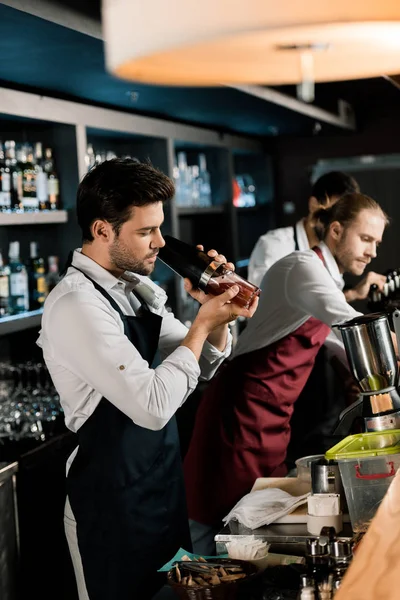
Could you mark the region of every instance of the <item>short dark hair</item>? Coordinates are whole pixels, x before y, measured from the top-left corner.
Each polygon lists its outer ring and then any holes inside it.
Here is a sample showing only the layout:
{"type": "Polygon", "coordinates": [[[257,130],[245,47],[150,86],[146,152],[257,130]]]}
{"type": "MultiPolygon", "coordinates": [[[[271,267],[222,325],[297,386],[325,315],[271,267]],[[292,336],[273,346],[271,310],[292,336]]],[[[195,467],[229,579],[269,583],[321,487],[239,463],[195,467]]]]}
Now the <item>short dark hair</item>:
{"type": "Polygon", "coordinates": [[[359,193],[360,189],[356,180],[351,176],[345,173],[337,171],[332,171],[321,176],[312,186],[311,195],[317,199],[319,203],[323,205],[327,204],[328,200],[334,196],[341,196],[348,193],[359,193]]]}
{"type": "Polygon", "coordinates": [[[389,224],[389,218],[378,203],[369,196],[360,193],[344,194],[337,202],[326,209],[322,208],[315,213],[314,216],[318,223],[316,231],[320,239],[324,239],[328,231],[330,224],[337,221],[345,227],[349,226],[352,221],[354,221],[362,210],[374,210],[380,212],[385,222],[385,226],[389,224]]]}
{"type": "Polygon", "coordinates": [[[114,232],[118,235],[123,224],[130,218],[132,207],[143,206],[172,199],[175,193],[175,187],[173,181],[149,162],[141,162],[135,159],[127,158],[123,159],[115,158],[101,163],[92,168],[85,176],[78,187],[76,208],[78,223],[82,231],[82,237],[84,241],[93,241],[91,226],[97,218],[108,222],[112,225],[114,232]]]}

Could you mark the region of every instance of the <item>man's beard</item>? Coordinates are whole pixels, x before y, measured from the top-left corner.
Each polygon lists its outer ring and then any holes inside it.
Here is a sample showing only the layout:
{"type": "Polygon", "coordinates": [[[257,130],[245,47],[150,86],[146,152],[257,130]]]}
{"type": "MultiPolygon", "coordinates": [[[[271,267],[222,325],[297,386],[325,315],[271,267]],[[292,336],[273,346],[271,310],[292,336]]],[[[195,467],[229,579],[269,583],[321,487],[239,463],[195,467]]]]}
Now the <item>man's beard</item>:
{"type": "MultiPolygon", "coordinates": [[[[155,263],[147,263],[134,257],[128,249],[116,238],[110,248],[110,259],[117,268],[125,271],[129,271],[146,276],[151,274],[154,269],[155,263]]],[[[148,258],[154,256],[155,252],[154,252],[145,257],[148,258]]]]}

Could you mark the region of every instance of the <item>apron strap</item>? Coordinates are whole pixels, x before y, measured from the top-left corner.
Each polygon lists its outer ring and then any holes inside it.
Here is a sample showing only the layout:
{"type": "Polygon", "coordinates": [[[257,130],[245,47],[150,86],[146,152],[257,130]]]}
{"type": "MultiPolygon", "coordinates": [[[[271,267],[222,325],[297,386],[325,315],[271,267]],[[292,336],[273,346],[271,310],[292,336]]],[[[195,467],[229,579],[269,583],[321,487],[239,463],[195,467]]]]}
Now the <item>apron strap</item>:
{"type": "Polygon", "coordinates": [[[297,231],[296,226],[297,225],[293,226],[293,234],[295,245],[295,251],[299,251],[299,247],[297,231]]]}
{"type": "MultiPolygon", "coordinates": [[[[119,313],[121,317],[125,316],[121,309],[115,300],[94,280],[79,268],[72,264],[72,257],[73,253],[71,251],[70,255],[71,259],[71,263],[66,265],[66,271],[70,266],[82,273],[94,286],[109,302],[114,309],[119,313]]],[[[142,311],[150,311],[147,305],[137,292],[132,289],[132,293],[137,299],[140,303],[142,311]]]]}
{"type": "Polygon", "coordinates": [[[327,266],[321,249],[319,246],[314,246],[312,249],[317,255],[321,260],[326,268],[326,266],[327,266]]]}

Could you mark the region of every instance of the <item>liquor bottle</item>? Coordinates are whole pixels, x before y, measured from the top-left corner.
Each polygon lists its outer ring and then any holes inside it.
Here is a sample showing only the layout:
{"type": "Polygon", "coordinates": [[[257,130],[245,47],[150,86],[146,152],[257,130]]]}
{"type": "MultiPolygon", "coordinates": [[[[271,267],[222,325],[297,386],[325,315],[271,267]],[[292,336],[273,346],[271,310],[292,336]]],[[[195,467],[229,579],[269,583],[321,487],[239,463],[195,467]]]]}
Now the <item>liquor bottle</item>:
{"type": "Polygon", "coordinates": [[[231,287],[235,285],[239,286],[239,293],[232,299],[232,303],[247,308],[251,305],[254,297],[260,295],[260,289],[242,278],[227,267],[226,263],[219,263],[214,260],[204,252],[199,250],[195,247],[187,244],[170,236],[164,236],[166,245],[159,249],[159,258],[173,270],[183,277],[189,278],[193,285],[198,288],[211,295],[216,296],[221,294],[231,287]]]}
{"type": "Polygon", "coordinates": [[[85,162],[87,169],[89,172],[96,163],[95,155],[93,145],[88,143],[85,158],[85,162]]]}
{"type": "Polygon", "coordinates": [[[30,249],[29,274],[29,302],[31,310],[35,310],[43,307],[46,298],[48,293],[45,264],[44,259],[38,256],[38,246],[36,242],[30,242],[30,249]]]}
{"type": "Polygon", "coordinates": [[[9,280],[10,270],[8,266],[4,265],[3,257],[0,251],[0,317],[7,315],[10,311],[9,306],[9,280]]]}
{"type": "Polygon", "coordinates": [[[10,243],[9,255],[10,281],[10,310],[11,314],[16,314],[27,311],[29,308],[29,295],[28,276],[26,267],[21,261],[19,256],[20,250],[20,246],[18,240],[10,243]]]}
{"type": "Polygon", "coordinates": [[[210,175],[207,169],[206,156],[202,152],[199,156],[199,176],[200,184],[199,188],[200,194],[199,202],[200,206],[211,206],[212,202],[211,191],[210,179],[210,175]]]}
{"type": "Polygon", "coordinates": [[[45,157],[44,168],[47,173],[48,177],[48,198],[49,206],[51,210],[56,210],[60,208],[59,187],[59,180],[58,175],[56,171],[52,152],[52,148],[46,148],[45,153],[45,157]]]}
{"type": "Polygon", "coordinates": [[[0,140],[0,212],[5,212],[10,210],[11,206],[11,175],[9,167],[6,164],[3,144],[0,140]]]}
{"type": "Polygon", "coordinates": [[[39,202],[37,197],[36,180],[36,175],[37,175],[34,162],[33,152],[31,146],[27,145],[23,145],[21,152],[21,159],[22,163],[21,167],[22,173],[22,202],[23,210],[30,212],[35,211],[39,209],[39,202]]]}
{"type": "Polygon", "coordinates": [[[35,146],[35,158],[36,184],[37,198],[39,205],[39,210],[46,210],[50,208],[50,205],[48,199],[48,174],[45,170],[43,156],[42,145],[39,141],[35,146]]]}
{"type": "Polygon", "coordinates": [[[4,145],[5,149],[5,160],[6,168],[9,169],[10,175],[10,181],[11,189],[10,187],[11,199],[11,209],[17,211],[21,210],[22,206],[21,202],[22,198],[22,172],[21,174],[21,179],[18,172],[16,154],[16,148],[15,141],[11,140],[7,140],[4,145]]]}
{"type": "Polygon", "coordinates": [[[59,258],[56,256],[48,256],[48,264],[47,285],[48,293],[50,293],[60,280],[59,269],[59,258]]]}

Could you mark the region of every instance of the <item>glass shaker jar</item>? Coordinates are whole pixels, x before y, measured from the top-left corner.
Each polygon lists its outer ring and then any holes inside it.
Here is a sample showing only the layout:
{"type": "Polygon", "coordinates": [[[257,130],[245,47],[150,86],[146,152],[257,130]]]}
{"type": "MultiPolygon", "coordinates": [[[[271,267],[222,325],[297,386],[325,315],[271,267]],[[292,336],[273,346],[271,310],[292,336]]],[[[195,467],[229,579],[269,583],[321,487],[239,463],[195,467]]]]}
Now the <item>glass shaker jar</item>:
{"type": "Polygon", "coordinates": [[[215,261],[204,252],[171,236],[167,235],[164,238],[166,245],[159,250],[159,258],[180,276],[188,278],[195,287],[210,295],[217,296],[221,294],[234,285],[239,286],[239,293],[232,299],[232,303],[245,308],[249,308],[254,298],[260,294],[260,289],[244,279],[227,267],[227,263],[220,263],[215,261]]]}

